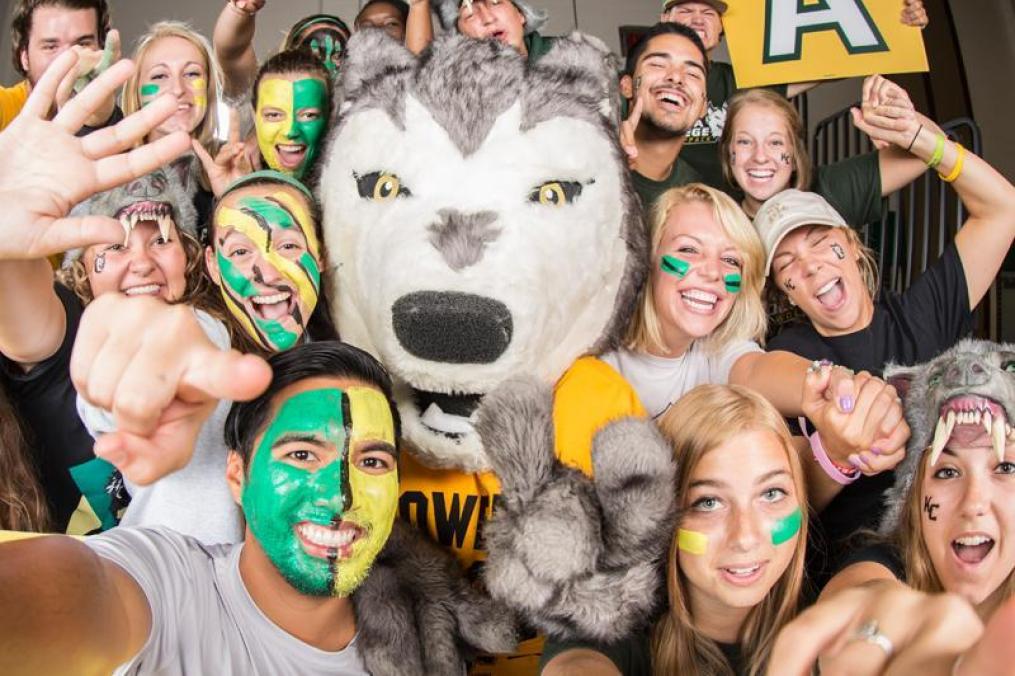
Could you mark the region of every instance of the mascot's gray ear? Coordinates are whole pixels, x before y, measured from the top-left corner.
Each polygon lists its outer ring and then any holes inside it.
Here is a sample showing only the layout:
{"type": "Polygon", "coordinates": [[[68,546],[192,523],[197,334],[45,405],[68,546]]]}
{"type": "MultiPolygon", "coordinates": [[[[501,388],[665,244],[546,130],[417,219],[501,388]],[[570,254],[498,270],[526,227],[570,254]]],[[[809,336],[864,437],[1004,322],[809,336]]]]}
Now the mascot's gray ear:
{"type": "Polygon", "coordinates": [[[535,64],[533,71],[552,75],[565,90],[559,93],[593,102],[614,128],[620,121],[619,60],[599,38],[576,31],[565,37],[558,38],[549,52],[535,64]]]}
{"type": "Polygon", "coordinates": [[[349,41],[346,56],[342,63],[340,83],[336,90],[335,110],[342,113],[371,86],[384,82],[390,85],[394,79],[389,76],[399,71],[409,72],[416,66],[416,58],[404,45],[391,37],[381,29],[364,29],[356,32],[349,41]]]}
{"type": "Polygon", "coordinates": [[[895,388],[900,398],[905,401],[912,383],[924,365],[920,365],[913,367],[898,366],[894,364],[890,364],[885,367],[883,373],[885,381],[895,388]]]}

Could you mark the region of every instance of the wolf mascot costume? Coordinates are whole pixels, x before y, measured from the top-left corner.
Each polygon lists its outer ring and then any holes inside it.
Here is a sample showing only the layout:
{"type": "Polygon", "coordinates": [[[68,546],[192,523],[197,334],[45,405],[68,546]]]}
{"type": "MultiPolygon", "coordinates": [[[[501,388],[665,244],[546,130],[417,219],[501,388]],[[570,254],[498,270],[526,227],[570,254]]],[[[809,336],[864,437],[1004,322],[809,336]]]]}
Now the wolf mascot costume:
{"type": "Polygon", "coordinates": [[[501,43],[450,36],[440,38],[418,58],[380,33],[367,31],[354,37],[343,69],[339,120],[332,136],[321,179],[325,236],[334,268],[336,317],[343,339],[378,356],[392,374],[408,447],[400,463],[401,515],[457,554],[467,568],[486,558],[482,576],[490,593],[520,611],[527,622],[552,635],[614,640],[648,619],[659,589],[659,566],[673,531],[673,454],[648,420],[632,388],[605,363],[590,356],[618,345],[647,269],[647,237],[617,139],[613,61],[603,46],[579,35],[563,39],[534,67],[501,43]]]}

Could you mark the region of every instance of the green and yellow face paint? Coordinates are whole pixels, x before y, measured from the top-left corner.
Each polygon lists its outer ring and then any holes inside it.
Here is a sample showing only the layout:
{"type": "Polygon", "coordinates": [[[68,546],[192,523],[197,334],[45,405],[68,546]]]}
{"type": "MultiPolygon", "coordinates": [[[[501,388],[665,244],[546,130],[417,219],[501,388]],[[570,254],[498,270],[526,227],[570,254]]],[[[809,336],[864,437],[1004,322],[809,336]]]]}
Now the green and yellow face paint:
{"type": "Polygon", "coordinates": [[[333,79],[337,77],[345,51],[348,37],[334,27],[323,26],[312,31],[302,38],[300,46],[306,46],[323,64],[333,79]]]}
{"type": "Polygon", "coordinates": [[[231,314],[259,345],[268,351],[282,351],[295,345],[305,331],[306,325],[317,304],[321,286],[320,249],[313,221],[303,200],[291,189],[268,184],[227,197],[214,214],[214,251],[220,275],[220,291],[231,314]]]}
{"type": "Polygon", "coordinates": [[[325,388],[300,392],[281,402],[254,451],[240,498],[248,526],[264,552],[287,581],[302,593],[319,596],[348,596],[362,583],[390,534],[397,508],[398,479],[394,461],[387,471],[366,471],[357,466],[357,449],[375,447],[395,450],[394,426],[388,402],[378,390],[366,387],[352,387],[345,389],[325,388]]]}
{"type": "Polygon", "coordinates": [[[306,78],[293,81],[280,76],[268,76],[259,83],[255,121],[255,129],[260,151],[267,165],[277,171],[301,178],[306,174],[317,156],[327,122],[325,117],[327,89],[325,83],[318,78],[306,78]]]}
{"type": "Polygon", "coordinates": [[[148,105],[156,99],[160,93],[160,89],[159,85],[152,83],[141,85],[139,90],[140,100],[142,107],[148,105]]]}

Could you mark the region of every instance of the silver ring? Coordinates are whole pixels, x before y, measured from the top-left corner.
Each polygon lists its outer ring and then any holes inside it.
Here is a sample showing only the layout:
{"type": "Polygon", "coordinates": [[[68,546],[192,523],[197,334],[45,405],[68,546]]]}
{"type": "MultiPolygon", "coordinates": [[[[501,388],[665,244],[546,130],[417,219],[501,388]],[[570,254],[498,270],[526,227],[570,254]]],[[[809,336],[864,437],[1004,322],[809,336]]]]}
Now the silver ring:
{"type": "Polygon", "coordinates": [[[875,645],[881,649],[885,654],[886,658],[890,659],[894,652],[894,646],[891,640],[883,633],[879,631],[879,625],[877,620],[872,619],[860,626],[856,632],[855,638],[875,645]]]}

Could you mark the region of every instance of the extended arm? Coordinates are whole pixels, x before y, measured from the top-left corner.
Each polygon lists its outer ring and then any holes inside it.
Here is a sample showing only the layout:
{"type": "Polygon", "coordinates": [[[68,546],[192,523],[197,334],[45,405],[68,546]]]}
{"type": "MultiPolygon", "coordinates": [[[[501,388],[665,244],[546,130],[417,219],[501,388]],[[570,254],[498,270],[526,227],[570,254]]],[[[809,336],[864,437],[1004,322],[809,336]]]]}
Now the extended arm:
{"type": "Polygon", "coordinates": [[[784,351],[756,352],[743,355],[734,364],[730,371],[729,384],[741,385],[755,390],[761,394],[785,417],[794,418],[803,414],[801,402],[804,380],[810,362],[795,354],[784,351]]]}
{"type": "Polygon", "coordinates": [[[265,5],[265,0],[229,0],[217,19],[213,34],[213,44],[215,55],[222,69],[224,78],[224,94],[228,97],[238,97],[245,93],[252,84],[258,68],[258,64],[253,45],[256,24],[255,15],[265,5]]]}
{"type": "Polygon", "coordinates": [[[139,652],[147,639],[151,624],[148,602],[138,584],[118,566],[100,557],[82,543],[65,536],[45,536],[0,545],[0,609],[0,628],[4,649],[0,651],[0,673],[9,674],[77,673],[82,674],[107,674],[139,652]]]}
{"type": "Polygon", "coordinates": [[[410,6],[406,29],[406,47],[415,54],[421,53],[433,40],[433,24],[430,0],[410,0],[410,6]]]}

